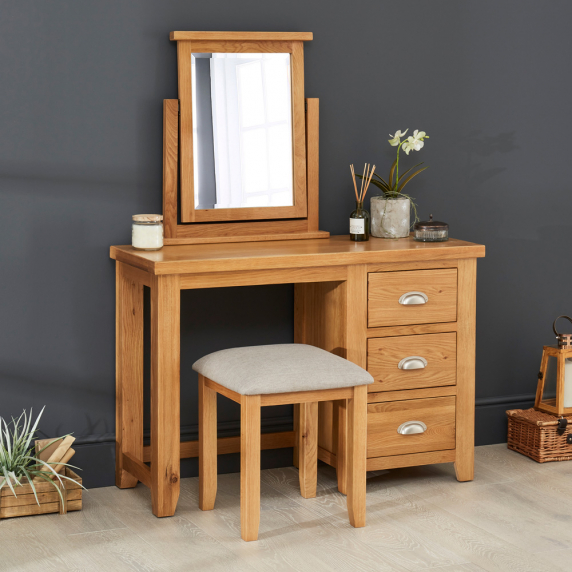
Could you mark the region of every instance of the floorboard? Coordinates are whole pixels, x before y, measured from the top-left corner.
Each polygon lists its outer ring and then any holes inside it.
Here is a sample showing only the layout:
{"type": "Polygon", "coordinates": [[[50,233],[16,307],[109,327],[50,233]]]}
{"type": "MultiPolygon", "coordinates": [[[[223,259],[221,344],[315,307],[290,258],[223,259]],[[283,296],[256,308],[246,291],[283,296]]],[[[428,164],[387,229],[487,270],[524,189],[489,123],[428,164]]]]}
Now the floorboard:
{"type": "Polygon", "coordinates": [[[347,519],[346,497],[338,493],[334,469],[320,463],[316,499],[303,499],[299,492],[298,471],[292,467],[267,470],[261,472],[261,520],[259,541],[245,544],[240,537],[240,474],[220,475],[215,510],[202,513],[198,508],[198,479],[182,479],[180,499],[175,517],[158,519],[151,514],[149,490],[142,485],[124,491],[113,487],[94,489],[84,494],[84,510],[63,516],[53,514],[0,521],[0,569],[4,572],[68,571],[81,572],[172,572],[198,570],[205,572],[281,571],[314,572],[350,571],[411,572],[430,570],[437,572],[517,571],[522,572],[554,572],[568,570],[572,561],[572,535],[569,530],[572,511],[572,465],[567,462],[540,464],[509,450],[502,444],[476,448],[475,481],[458,484],[451,464],[437,465],[368,473],[367,496],[367,527],[353,530],[347,519]]]}

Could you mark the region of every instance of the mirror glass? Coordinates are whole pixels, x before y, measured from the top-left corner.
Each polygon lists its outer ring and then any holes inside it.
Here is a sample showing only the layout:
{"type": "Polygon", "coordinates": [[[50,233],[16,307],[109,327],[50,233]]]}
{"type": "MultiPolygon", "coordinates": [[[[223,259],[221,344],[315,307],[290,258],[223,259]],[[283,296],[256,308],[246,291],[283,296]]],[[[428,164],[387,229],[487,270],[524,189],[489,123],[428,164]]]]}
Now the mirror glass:
{"type": "Polygon", "coordinates": [[[207,209],[293,206],[293,193],[292,121],[290,53],[192,53],[193,146],[195,209],[207,209]]]}

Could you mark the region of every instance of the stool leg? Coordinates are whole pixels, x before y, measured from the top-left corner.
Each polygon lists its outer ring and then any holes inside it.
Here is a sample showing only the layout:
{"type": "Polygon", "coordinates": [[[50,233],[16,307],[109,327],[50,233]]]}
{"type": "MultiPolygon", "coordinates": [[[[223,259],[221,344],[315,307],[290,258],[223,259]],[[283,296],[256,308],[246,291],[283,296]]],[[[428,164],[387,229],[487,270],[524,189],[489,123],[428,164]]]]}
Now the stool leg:
{"type": "Polygon", "coordinates": [[[364,527],[366,519],[366,472],[367,450],[367,386],[363,385],[354,388],[353,398],[348,400],[348,455],[347,502],[350,524],[354,527],[364,527]]]}
{"type": "Polygon", "coordinates": [[[259,394],[254,396],[242,396],[241,401],[241,495],[240,503],[241,517],[241,535],[243,540],[248,541],[257,540],[260,520],[260,468],[261,434],[261,399],[259,394]]]}
{"type": "Polygon", "coordinates": [[[298,433],[299,467],[299,478],[301,495],[305,498],[312,498],[316,497],[317,479],[318,445],[318,402],[299,403],[299,429],[298,433]]]}
{"type": "Polygon", "coordinates": [[[217,490],[217,392],[206,386],[204,376],[199,375],[199,508],[204,511],[214,509],[217,490]]]}
{"type": "Polygon", "coordinates": [[[293,427],[294,435],[293,458],[293,463],[294,467],[299,468],[299,412],[300,404],[293,404],[293,427]]]}

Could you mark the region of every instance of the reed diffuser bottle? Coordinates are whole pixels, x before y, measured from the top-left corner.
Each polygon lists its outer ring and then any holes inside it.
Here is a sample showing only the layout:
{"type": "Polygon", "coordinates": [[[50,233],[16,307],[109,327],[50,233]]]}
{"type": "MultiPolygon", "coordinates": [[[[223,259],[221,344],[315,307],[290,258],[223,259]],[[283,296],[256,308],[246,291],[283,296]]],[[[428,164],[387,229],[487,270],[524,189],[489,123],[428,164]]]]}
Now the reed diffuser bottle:
{"type": "Polygon", "coordinates": [[[363,202],[358,201],[356,204],[356,209],[350,214],[350,239],[357,242],[369,240],[370,224],[370,215],[368,211],[363,208],[363,202]]]}
{"type": "Polygon", "coordinates": [[[370,169],[370,164],[364,165],[364,173],[361,179],[361,184],[360,193],[358,194],[354,168],[353,165],[350,165],[356,198],[356,209],[350,214],[350,226],[349,230],[350,236],[350,240],[357,242],[368,241],[370,230],[370,215],[368,211],[363,208],[363,202],[372,177],[375,169],[375,165],[370,169]]]}

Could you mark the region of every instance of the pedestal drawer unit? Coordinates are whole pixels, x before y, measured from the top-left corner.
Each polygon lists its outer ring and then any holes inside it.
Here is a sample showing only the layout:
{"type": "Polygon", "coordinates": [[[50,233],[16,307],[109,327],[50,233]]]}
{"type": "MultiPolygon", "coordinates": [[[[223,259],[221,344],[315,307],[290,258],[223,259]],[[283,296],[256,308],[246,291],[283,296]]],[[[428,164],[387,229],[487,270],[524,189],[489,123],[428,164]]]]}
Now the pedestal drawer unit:
{"type": "MultiPolygon", "coordinates": [[[[298,332],[297,340],[320,346],[366,367],[376,381],[368,389],[368,438],[367,443],[368,471],[454,461],[458,480],[472,480],[474,470],[474,375],[476,296],[476,257],[451,260],[443,259],[358,265],[352,269],[354,281],[301,285],[296,287],[296,306],[311,307],[314,320],[304,323],[298,332]],[[341,315],[337,307],[348,307],[346,315],[341,315]]],[[[337,468],[339,489],[345,490],[346,408],[343,402],[320,404],[319,435],[319,458],[337,468]]]]}

